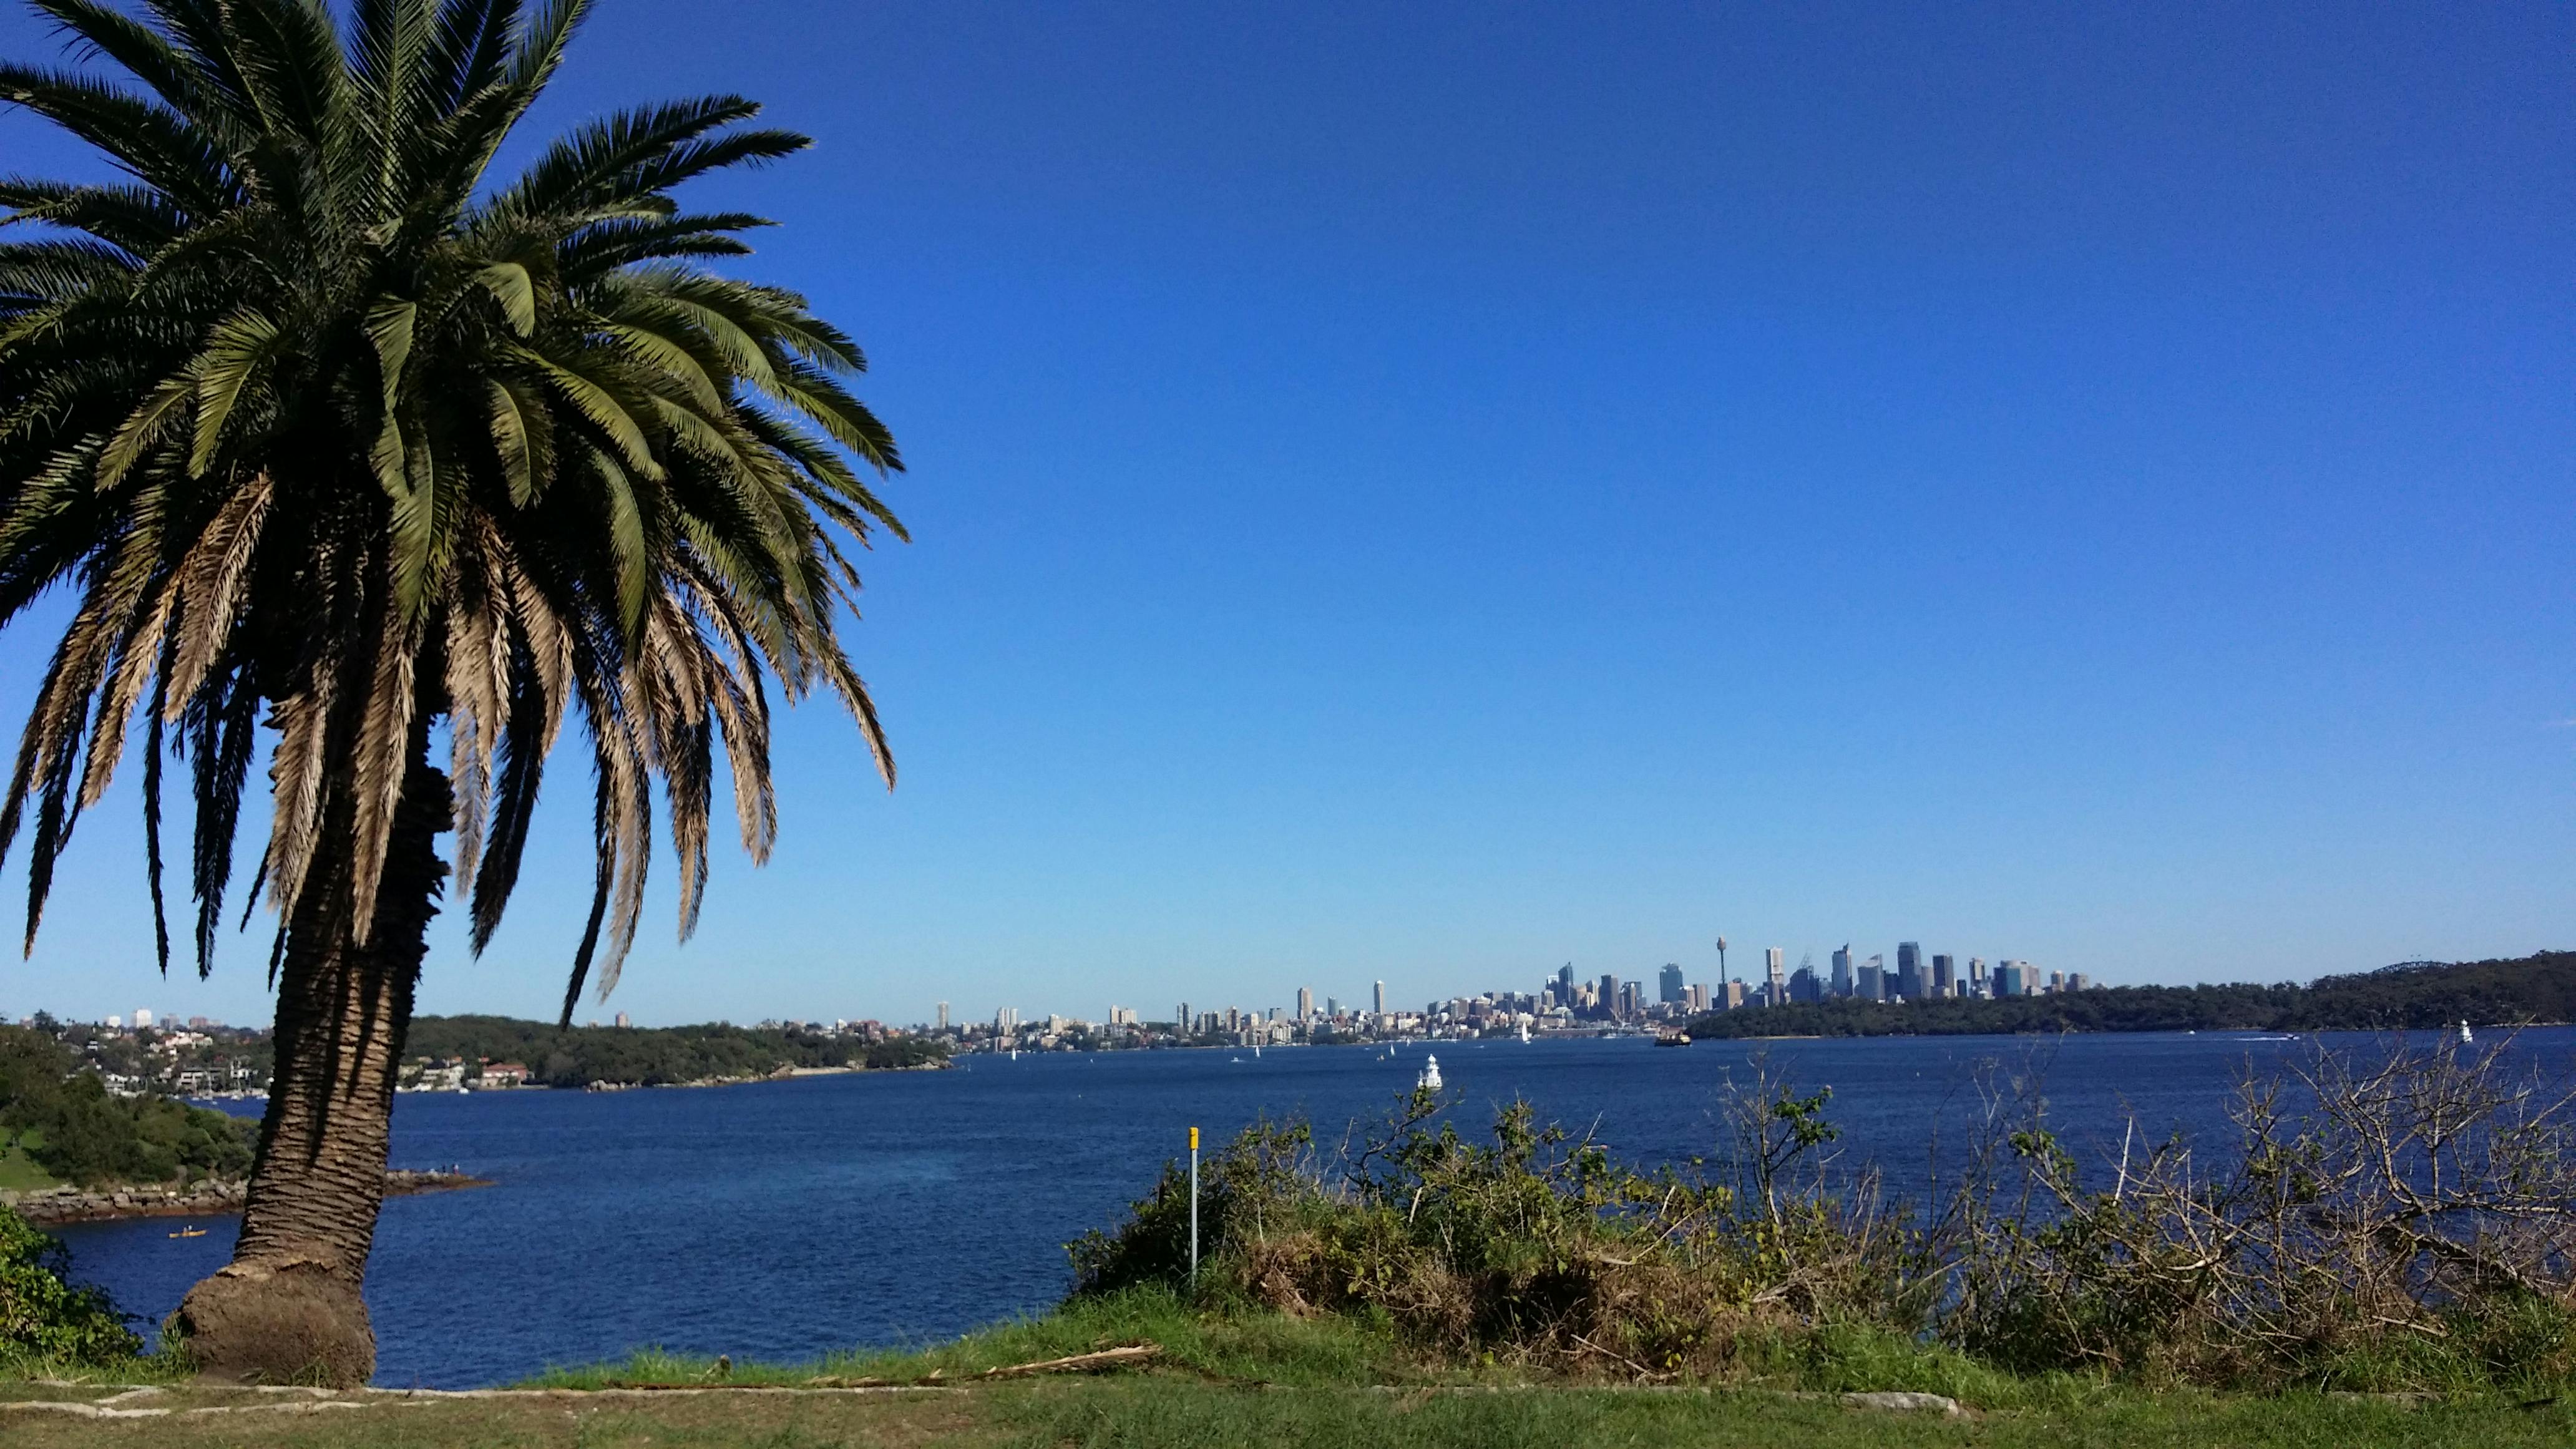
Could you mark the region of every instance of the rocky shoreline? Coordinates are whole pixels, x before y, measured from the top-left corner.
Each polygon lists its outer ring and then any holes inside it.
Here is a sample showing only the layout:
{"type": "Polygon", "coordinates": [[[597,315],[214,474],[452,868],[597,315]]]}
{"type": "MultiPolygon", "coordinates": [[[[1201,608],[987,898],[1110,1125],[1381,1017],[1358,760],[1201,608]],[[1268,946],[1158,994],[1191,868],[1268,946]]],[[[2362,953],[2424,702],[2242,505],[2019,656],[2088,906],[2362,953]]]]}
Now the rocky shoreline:
{"type": "MultiPolygon", "coordinates": [[[[0,1191],[0,1205],[11,1207],[26,1221],[41,1226],[136,1217],[213,1217],[239,1214],[247,1193],[246,1180],[207,1181],[182,1189],[165,1185],[131,1186],[94,1190],[60,1187],[35,1191],[0,1191]]],[[[386,1195],[393,1196],[488,1186],[490,1182],[459,1171],[391,1169],[386,1174],[386,1195]]]]}

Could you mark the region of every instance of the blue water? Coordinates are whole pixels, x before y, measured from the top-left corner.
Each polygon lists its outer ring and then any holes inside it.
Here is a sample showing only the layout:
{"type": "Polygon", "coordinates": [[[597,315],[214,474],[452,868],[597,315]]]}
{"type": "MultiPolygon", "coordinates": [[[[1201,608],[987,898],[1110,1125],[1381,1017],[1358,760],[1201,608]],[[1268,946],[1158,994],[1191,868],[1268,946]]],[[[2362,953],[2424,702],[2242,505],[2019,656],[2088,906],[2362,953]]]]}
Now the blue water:
{"type": "MultiPolygon", "coordinates": [[[[956,1071],[818,1077],[731,1088],[403,1096],[394,1117],[395,1166],[462,1165],[496,1186],[388,1201],[367,1284],[383,1385],[478,1386],[656,1345],[690,1352],[795,1361],[835,1348],[937,1339],[1053,1304],[1069,1283],[1064,1242],[1115,1220],[1200,1124],[1213,1144],[1259,1115],[1309,1114],[1328,1143],[1355,1117],[1378,1118],[1411,1082],[1425,1052],[1416,1044],[1388,1058],[1362,1048],[1176,1051],[967,1059],[956,1071]]],[[[1919,1187],[1935,1132],[1954,1143],[1977,1100],[1970,1080],[1979,1061],[2042,1067],[2052,1119],[2079,1151],[2114,1155],[2129,1111],[2149,1134],[2222,1135],[2229,1086],[2241,1072],[2297,1064],[2311,1043],[2235,1034],[1806,1041],[1656,1049],[1641,1040],[1460,1044],[1435,1048],[1471,1127],[1515,1094],[1608,1143],[1622,1160],[1648,1164],[1716,1154],[1721,1085],[1748,1077],[1756,1051],[1809,1087],[1830,1085],[1848,1159],[1878,1161],[1898,1188],[1919,1187]]],[[[122,1307],[157,1322],[193,1282],[227,1261],[237,1221],[211,1220],[204,1238],[171,1240],[172,1221],[160,1219],[66,1227],[76,1276],[108,1288],[122,1307]]],[[[2514,1048],[2555,1074],[2576,1058],[2576,1028],[2529,1031],[2514,1048]]]]}

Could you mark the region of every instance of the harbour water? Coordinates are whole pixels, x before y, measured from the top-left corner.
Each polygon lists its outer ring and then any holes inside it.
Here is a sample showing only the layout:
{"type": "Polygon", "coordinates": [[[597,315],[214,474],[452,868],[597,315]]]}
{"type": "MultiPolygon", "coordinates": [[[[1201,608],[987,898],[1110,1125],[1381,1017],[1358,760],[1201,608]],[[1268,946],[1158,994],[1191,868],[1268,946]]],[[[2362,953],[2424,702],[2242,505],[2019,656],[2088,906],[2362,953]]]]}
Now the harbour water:
{"type": "MultiPolygon", "coordinates": [[[[462,1166],[495,1186],[387,1201],[368,1283],[384,1385],[462,1387],[508,1382],[544,1367],[613,1359],[641,1346],[789,1362],[844,1347],[934,1340],[1054,1304],[1070,1281],[1063,1243],[1116,1220],[1199,1124],[1216,1144],[1258,1116],[1306,1115],[1329,1144],[1354,1120],[1378,1120],[1416,1080],[1426,1048],[1402,1047],[977,1056],[950,1071],[812,1077],[750,1086],[595,1094],[535,1091],[403,1096],[393,1122],[395,1166],[462,1166]]],[[[2221,1139],[2233,1080],[2299,1064],[2314,1042],[2240,1034],[1702,1042],[1686,1050],[1656,1049],[1648,1038],[1439,1044],[1434,1050],[1466,1131],[1517,1095],[1639,1165],[1716,1155],[1724,1085],[1749,1079],[1757,1053],[1806,1089],[1830,1085],[1847,1161],[1875,1160],[1899,1190],[1920,1185],[1935,1135],[1955,1143],[1977,1107],[1977,1064],[2041,1071],[2053,1122],[2080,1153],[2111,1155],[2132,1112],[2144,1133],[2221,1139]]],[[[177,1239],[172,1219],[65,1227],[77,1277],[105,1286],[125,1309],[155,1321],[230,1254],[236,1221],[210,1220],[205,1237],[177,1239]]],[[[2576,1062],[2576,1028],[2525,1032],[2512,1050],[2554,1076],[2576,1062]]]]}

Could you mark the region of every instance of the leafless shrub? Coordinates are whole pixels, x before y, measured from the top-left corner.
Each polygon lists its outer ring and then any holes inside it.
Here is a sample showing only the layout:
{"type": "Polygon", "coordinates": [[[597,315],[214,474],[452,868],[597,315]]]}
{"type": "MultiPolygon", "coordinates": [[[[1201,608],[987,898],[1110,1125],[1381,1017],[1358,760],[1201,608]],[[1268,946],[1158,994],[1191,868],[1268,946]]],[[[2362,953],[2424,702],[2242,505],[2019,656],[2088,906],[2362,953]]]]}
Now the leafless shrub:
{"type": "Polygon", "coordinates": [[[2217,1154],[2174,1139],[2122,1157],[2108,1191],[2085,1189],[2074,1158],[2036,1116],[2007,1135],[2020,1173],[1986,1189],[1940,1331],[1969,1350],[2017,1369],[2088,1366],[2204,1381],[2560,1375],[2568,1365],[2570,1310],[2576,1306],[2576,1166],[2566,1092],[2509,1065],[2503,1040],[2475,1050],[2449,1040],[2390,1040],[2360,1051],[2322,1050],[2288,1076],[2240,1081],[2230,1112],[2234,1141],[2217,1154]]]}

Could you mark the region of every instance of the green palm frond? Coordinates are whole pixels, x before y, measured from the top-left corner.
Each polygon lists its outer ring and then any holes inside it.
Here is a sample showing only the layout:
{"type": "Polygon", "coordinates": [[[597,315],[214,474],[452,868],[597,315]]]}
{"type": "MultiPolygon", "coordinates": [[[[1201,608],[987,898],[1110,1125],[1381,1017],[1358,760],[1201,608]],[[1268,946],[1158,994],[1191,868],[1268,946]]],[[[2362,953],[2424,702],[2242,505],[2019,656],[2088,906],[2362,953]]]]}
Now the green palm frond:
{"type": "Polygon", "coordinates": [[[549,752],[573,720],[592,766],[597,851],[593,908],[569,983],[613,985],[640,913],[660,781],[686,936],[701,910],[720,750],[744,847],[758,861],[775,835],[768,692],[838,694],[891,783],[877,712],[836,634],[860,581],[851,559],[876,528],[905,533],[866,479],[902,467],[890,434],[846,383],[866,365],[857,347],[792,293],[709,272],[763,217],[684,211],[672,191],[702,174],[790,156],[806,137],[747,125],[759,107],[728,95],[636,108],[571,131],[505,184],[486,168],[557,69],[587,7],[578,0],[353,0],[339,17],[317,0],[30,0],[67,38],[73,68],[0,63],[0,100],[54,121],[128,176],[112,186],[0,177],[0,312],[0,623],[57,589],[76,607],[34,698],[0,805],[0,853],[27,837],[31,941],[60,855],[132,741],[143,750],[147,855],[161,955],[163,750],[184,770],[195,808],[188,860],[200,970],[212,960],[251,761],[270,756],[271,822],[253,892],[279,913],[281,952],[326,867],[369,921],[402,779],[432,720],[447,724],[458,876],[478,951],[492,939],[516,884],[549,752]]]}

